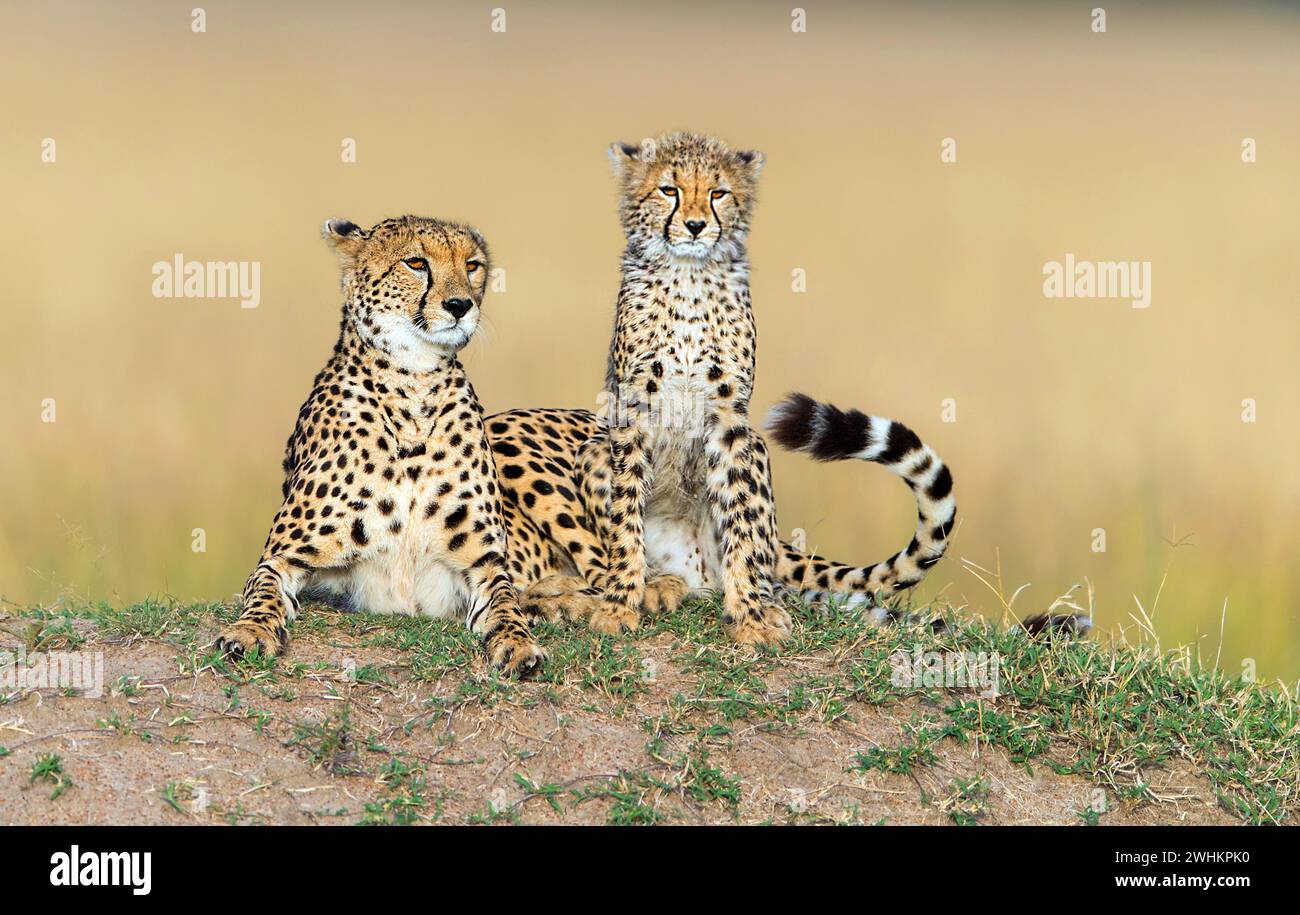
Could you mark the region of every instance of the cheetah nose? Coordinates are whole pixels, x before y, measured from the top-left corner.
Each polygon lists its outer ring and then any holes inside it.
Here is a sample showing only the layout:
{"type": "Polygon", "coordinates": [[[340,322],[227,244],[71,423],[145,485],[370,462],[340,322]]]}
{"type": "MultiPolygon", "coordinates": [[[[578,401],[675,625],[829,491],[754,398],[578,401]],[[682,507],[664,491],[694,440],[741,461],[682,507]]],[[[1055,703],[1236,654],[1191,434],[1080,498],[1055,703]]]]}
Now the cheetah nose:
{"type": "Polygon", "coordinates": [[[694,237],[698,237],[705,228],[707,224],[704,220],[686,220],[685,225],[692,235],[694,237]]]}
{"type": "Polygon", "coordinates": [[[442,305],[445,310],[458,320],[470,310],[473,304],[471,300],[467,298],[452,298],[443,301],[442,305]]]}

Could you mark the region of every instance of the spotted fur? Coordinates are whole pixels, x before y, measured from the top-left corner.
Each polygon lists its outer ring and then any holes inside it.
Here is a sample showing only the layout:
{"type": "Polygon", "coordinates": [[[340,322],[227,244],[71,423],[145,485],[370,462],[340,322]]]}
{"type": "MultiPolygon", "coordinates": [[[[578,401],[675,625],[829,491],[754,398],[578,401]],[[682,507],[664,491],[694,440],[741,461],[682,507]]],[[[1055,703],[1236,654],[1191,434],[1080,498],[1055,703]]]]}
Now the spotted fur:
{"type": "Polygon", "coordinates": [[[523,676],[537,669],[544,655],[531,636],[508,565],[505,515],[477,398],[456,355],[477,329],[489,268],[487,247],[480,233],[468,226],[409,216],[382,222],[367,231],[341,219],[327,222],[323,233],[340,258],[344,301],[339,340],[301,409],[284,458],[283,503],[274,518],[260,559],[244,588],[242,615],[219,635],[218,647],[237,656],[256,647],[269,656],[281,653],[288,645],[287,627],[304,593],[329,597],[349,607],[369,612],[458,617],[484,638],[490,663],[509,673],[523,676]]]}
{"type": "Polygon", "coordinates": [[[710,589],[723,591],[722,623],[734,640],[775,645],[790,634],[790,618],[780,599],[782,589],[855,595],[861,599],[914,586],[944,553],[955,515],[949,471],[932,451],[901,424],[836,410],[797,395],[777,410],[774,429],[778,442],[825,459],[856,457],[883,463],[904,477],[917,495],[921,519],[911,545],[883,562],[857,567],[807,555],[778,540],[768,447],[748,421],[756,354],[756,327],[751,309],[746,242],[763,155],[733,150],[717,139],[685,133],[636,144],[615,144],[609,152],[621,181],[621,218],[627,239],[602,411],[522,410],[494,415],[487,420],[510,523],[510,568],[518,580],[560,575],[568,587],[601,597],[589,623],[604,633],[637,628],[642,613],[671,609],[688,592],[710,589]]]}

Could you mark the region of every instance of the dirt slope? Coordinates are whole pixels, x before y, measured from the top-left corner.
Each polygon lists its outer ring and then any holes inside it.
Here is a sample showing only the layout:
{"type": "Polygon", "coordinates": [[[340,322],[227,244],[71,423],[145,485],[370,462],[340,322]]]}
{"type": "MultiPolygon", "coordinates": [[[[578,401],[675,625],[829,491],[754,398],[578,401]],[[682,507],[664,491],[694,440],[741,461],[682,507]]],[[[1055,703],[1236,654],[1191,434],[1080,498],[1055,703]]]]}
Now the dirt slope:
{"type": "MultiPolygon", "coordinates": [[[[1048,741],[1030,762],[963,729],[945,734],[945,705],[959,690],[900,690],[845,661],[871,649],[872,631],[826,633],[804,624],[795,646],[778,657],[738,653],[712,635],[708,607],[693,607],[627,641],[595,638],[583,630],[545,630],[553,660],[543,681],[505,684],[486,673],[471,641],[452,624],[346,615],[310,607],[297,625],[290,655],[278,664],[219,669],[205,648],[224,609],[148,605],[86,619],[46,618],[37,634],[43,648],[103,652],[105,694],[95,700],[47,688],[11,693],[0,714],[0,822],[16,823],[240,823],[349,824],[361,822],[688,823],[1082,824],[1089,819],[1107,823],[1239,823],[1217,800],[1215,787],[1190,761],[1173,759],[1144,768],[1141,791],[1100,787],[1090,778],[1053,772],[1077,755],[1068,742],[1048,741]]],[[[34,627],[11,619],[0,632],[0,648],[17,649],[34,627]]]]}

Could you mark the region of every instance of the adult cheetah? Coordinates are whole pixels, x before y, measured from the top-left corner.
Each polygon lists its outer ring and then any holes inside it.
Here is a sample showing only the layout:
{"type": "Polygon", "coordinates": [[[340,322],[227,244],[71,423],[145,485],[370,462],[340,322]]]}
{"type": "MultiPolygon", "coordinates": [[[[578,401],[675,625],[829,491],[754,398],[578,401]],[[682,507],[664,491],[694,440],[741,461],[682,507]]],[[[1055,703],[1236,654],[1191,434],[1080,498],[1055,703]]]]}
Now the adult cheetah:
{"type": "Polygon", "coordinates": [[[371,612],[462,617],[469,628],[484,638],[489,661],[509,674],[525,675],[537,669],[544,654],[533,640],[506,563],[506,533],[496,471],[485,434],[481,407],[456,355],[477,329],[489,270],[487,246],[479,232],[465,225],[409,216],[382,221],[367,231],[345,220],[328,220],[323,234],[340,258],[344,299],[340,337],[300,411],[284,460],[283,504],[275,516],[260,559],[243,590],[243,614],[219,635],[218,647],[237,656],[256,647],[269,656],[281,653],[288,645],[286,622],[294,617],[304,588],[371,612]]]}
{"type": "MultiPolygon", "coordinates": [[[[905,425],[792,395],[774,409],[769,427],[778,443],[824,460],[855,458],[881,463],[903,477],[916,496],[919,520],[909,546],[882,562],[856,567],[805,553],[778,539],[767,445],[747,419],[755,369],[756,329],[750,303],[746,242],[763,155],[735,150],[714,138],[679,132],[638,145],[616,144],[609,150],[622,185],[620,213],[626,239],[602,415],[582,410],[515,410],[488,417],[488,430],[498,465],[510,534],[510,568],[516,576],[550,575],[551,590],[603,594],[589,621],[594,629],[607,633],[636,629],[641,612],[673,608],[690,590],[722,590],[724,628],[740,643],[777,644],[790,634],[790,618],[776,591],[797,589],[811,597],[849,593],[858,602],[916,585],[946,551],[956,512],[949,469],[905,425]]],[[[555,616],[556,607],[524,606],[555,616]]]]}

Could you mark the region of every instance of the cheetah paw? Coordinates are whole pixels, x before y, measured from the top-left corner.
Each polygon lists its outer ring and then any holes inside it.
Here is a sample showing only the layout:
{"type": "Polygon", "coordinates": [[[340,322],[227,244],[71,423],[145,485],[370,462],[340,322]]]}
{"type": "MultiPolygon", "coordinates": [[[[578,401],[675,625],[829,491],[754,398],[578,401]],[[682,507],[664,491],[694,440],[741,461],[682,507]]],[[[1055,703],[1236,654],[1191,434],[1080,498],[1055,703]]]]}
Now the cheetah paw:
{"type": "Polygon", "coordinates": [[[215,643],[217,650],[235,660],[239,660],[256,648],[260,649],[261,655],[265,658],[277,657],[285,651],[288,645],[288,635],[283,625],[273,626],[267,623],[240,620],[232,624],[221,632],[215,643]]]}
{"type": "Polygon", "coordinates": [[[746,610],[730,611],[724,612],[723,621],[724,627],[732,640],[740,644],[752,645],[777,646],[790,637],[792,629],[791,617],[785,609],[776,605],[768,604],[746,610]]]}
{"type": "Polygon", "coordinates": [[[530,638],[516,634],[503,634],[489,639],[486,647],[489,663],[504,676],[519,679],[527,679],[540,671],[546,659],[545,651],[530,638]]]}
{"type": "Polygon", "coordinates": [[[684,579],[676,575],[662,574],[650,578],[646,584],[643,608],[649,614],[669,614],[675,611],[691,589],[684,579]]]}
{"type": "Polygon", "coordinates": [[[621,604],[605,601],[601,607],[591,614],[588,624],[591,629],[604,634],[617,635],[625,631],[634,631],[638,628],[639,622],[638,614],[634,611],[621,604]]]}

